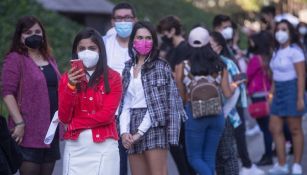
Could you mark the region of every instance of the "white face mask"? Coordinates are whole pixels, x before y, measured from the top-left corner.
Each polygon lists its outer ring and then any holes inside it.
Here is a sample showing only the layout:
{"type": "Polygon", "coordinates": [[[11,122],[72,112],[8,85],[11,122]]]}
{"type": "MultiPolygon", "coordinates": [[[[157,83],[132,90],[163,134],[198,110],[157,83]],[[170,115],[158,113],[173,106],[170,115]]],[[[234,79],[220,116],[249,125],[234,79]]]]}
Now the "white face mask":
{"type": "Polygon", "coordinates": [[[86,50],[78,52],[78,58],[82,60],[85,67],[87,68],[91,68],[95,67],[99,59],[99,54],[97,52],[89,50],[86,50]]]}
{"type": "Polygon", "coordinates": [[[307,27],[303,26],[299,27],[299,33],[302,35],[306,35],[307,33],[307,27]]]}
{"type": "Polygon", "coordinates": [[[275,37],[277,41],[281,44],[283,44],[287,42],[289,38],[289,36],[287,32],[285,31],[279,30],[281,31],[277,31],[275,34],[275,37]]]}
{"type": "Polygon", "coordinates": [[[232,27],[228,27],[224,29],[221,31],[221,33],[226,40],[232,39],[233,35],[233,28],[232,27]]]}

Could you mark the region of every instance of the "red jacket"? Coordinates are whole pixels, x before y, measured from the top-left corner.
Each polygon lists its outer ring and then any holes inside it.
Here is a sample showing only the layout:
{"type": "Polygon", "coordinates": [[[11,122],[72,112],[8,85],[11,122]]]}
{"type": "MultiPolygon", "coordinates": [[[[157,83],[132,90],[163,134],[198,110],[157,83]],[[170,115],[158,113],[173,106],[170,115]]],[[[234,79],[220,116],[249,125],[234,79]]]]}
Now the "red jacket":
{"type": "Polygon", "coordinates": [[[115,71],[110,68],[108,72],[109,80],[109,84],[111,90],[109,94],[104,93],[104,84],[102,79],[95,90],[93,88],[89,88],[83,92],[77,93],[76,90],[72,90],[68,85],[68,75],[64,74],[61,79],[59,87],[59,118],[61,122],[67,125],[67,130],[64,135],[64,139],[78,140],[77,139],[79,135],[83,130],[91,128],[92,129],[93,139],[94,142],[102,142],[108,138],[118,139],[118,134],[116,128],[115,113],[120,101],[122,94],[122,89],[121,76],[115,71]]]}

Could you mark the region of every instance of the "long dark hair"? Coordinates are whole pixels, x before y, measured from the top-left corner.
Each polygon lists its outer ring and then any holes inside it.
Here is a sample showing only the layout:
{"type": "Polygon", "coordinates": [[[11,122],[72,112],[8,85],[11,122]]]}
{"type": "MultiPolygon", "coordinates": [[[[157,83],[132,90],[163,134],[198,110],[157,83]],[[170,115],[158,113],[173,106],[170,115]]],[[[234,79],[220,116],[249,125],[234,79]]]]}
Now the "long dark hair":
{"type": "Polygon", "coordinates": [[[78,57],[77,51],[77,47],[79,43],[82,39],[89,39],[97,45],[99,49],[99,59],[95,70],[88,83],[88,87],[94,87],[101,81],[101,77],[103,76],[105,92],[108,93],[110,92],[110,88],[108,80],[108,73],[107,58],[106,53],[105,46],[102,40],[102,38],[98,31],[92,28],[85,28],[85,29],[79,32],[76,36],[73,43],[72,52],[72,59],[77,59],[78,57]]]}
{"type": "Polygon", "coordinates": [[[264,55],[270,57],[272,52],[273,46],[273,36],[270,32],[266,31],[262,31],[260,32],[255,34],[251,36],[250,37],[248,45],[248,52],[251,53],[255,54],[264,55]],[[253,44],[251,43],[252,41],[253,43],[253,44]]]}
{"type": "Polygon", "coordinates": [[[210,75],[223,71],[223,70],[225,67],[225,65],[219,56],[219,55],[216,54],[211,47],[210,44],[208,44],[206,45],[198,48],[189,46],[191,50],[189,59],[191,66],[191,73],[194,75],[199,75],[197,76],[206,75],[204,76],[210,75]]]}
{"type": "Polygon", "coordinates": [[[136,33],[139,29],[144,28],[148,30],[152,36],[153,44],[153,46],[148,58],[145,59],[150,59],[147,61],[152,61],[158,58],[158,41],[156,31],[154,27],[148,22],[144,21],[139,21],[135,23],[131,33],[130,38],[128,45],[128,49],[129,55],[132,59],[134,64],[138,62],[137,54],[134,48],[133,47],[133,43],[136,33]]]}
{"type": "Polygon", "coordinates": [[[262,61],[262,65],[263,69],[267,75],[271,78],[272,73],[270,72],[269,63],[272,55],[273,47],[273,35],[268,31],[262,31],[259,33],[257,33],[251,36],[249,40],[250,40],[248,44],[248,52],[254,54],[260,55],[262,61]],[[252,41],[253,43],[253,44],[251,43],[252,41]]]}
{"type": "MultiPolygon", "coordinates": [[[[285,24],[287,25],[289,32],[290,45],[293,45],[294,44],[298,46],[302,49],[303,47],[299,39],[299,35],[292,24],[287,20],[284,19],[282,20],[276,24],[275,30],[274,31],[274,35],[277,31],[277,29],[279,25],[284,23],[285,24]]],[[[275,50],[279,49],[280,48],[280,44],[279,43],[276,39],[276,37],[274,41],[275,45],[275,50]]]]}
{"type": "Polygon", "coordinates": [[[13,39],[10,47],[9,52],[17,52],[21,54],[27,54],[28,50],[28,49],[21,41],[21,37],[22,33],[27,31],[28,30],[33,26],[36,24],[38,24],[42,30],[43,39],[43,43],[42,47],[39,50],[44,57],[45,59],[49,59],[51,56],[51,51],[48,42],[45,30],[42,24],[36,17],[32,16],[24,16],[20,18],[19,19],[16,25],[15,30],[13,37],[13,39]]]}
{"type": "Polygon", "coordinates": [[[224,38],[220,32],[211,32],[210,36],[211,36],[216,43],[222,47],[221,55],[231,59],[234,61],[234,59],[231,54],[228,48],[226,40],[224,38]]]}

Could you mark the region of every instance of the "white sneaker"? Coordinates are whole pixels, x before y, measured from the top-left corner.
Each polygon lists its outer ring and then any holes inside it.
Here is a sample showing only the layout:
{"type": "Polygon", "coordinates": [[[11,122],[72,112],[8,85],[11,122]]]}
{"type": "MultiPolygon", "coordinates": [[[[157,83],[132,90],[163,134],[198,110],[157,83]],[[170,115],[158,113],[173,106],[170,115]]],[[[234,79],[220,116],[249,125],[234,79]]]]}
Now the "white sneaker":
{"type": "Polygon", "coordinates": [[[292,145],[290,141],[287,141],[285,145],[285,149],[287,154],[291,153],[290,152],[290,150],[292,145]]]}
{"type": "Polygon", "coordinates": [[[265,174],[263,170],[259,169],[256,165],[253,164],[250,168],[247,168],[243,167],[240,172],[240,175],[263,175],[265,174]]]}
{"type": "Polygon", "coordinates": [[[253,128],[247,129],[245,133],[247,137],[248,136],[252,136],[255,135],[259,133],[261,133],[261,131],[258,125],[255,125],[253,128]]]}
{"type": "Polygon", "coordinates": [[[289,171],[287,164],[286,164],[282,166],[277,163],[272,167],[274,168],[269,169],[269,175],[286,175],[290,172],[289,171]]]}
{"type": "Polygon", "coordinates": [[[294,163],[292,167],[292,175],[303,175],[303,173],[301,165],[297,163],[294,163]]]}

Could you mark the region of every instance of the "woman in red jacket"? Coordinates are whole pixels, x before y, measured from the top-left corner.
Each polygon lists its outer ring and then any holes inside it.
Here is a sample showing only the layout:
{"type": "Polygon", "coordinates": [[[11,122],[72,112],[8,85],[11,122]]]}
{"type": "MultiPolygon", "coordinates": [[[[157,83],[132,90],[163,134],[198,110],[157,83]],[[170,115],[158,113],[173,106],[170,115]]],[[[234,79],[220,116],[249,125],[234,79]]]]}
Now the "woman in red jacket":
{"type": "Polygon", "coordinates": [[[122,85],[120,75],[115,71],[111,69],[107,66],[107,62],[105,48],[100,34],[92,28],[88,28],[78,33],[73,43],[72,56],[73,59],[81,59],[84,66],[84,70],[73,67],[61,78],[59,89],[59,120],[67,126],[67,130],[65,133],[64,138],[66,141],[64,152],[64,159],[63,174],[85,175],[83,174],[115,175],[119,175],[119,167],[118,136],[116,128],[115,113],[120,101],[122,93],[122,85]]]}

